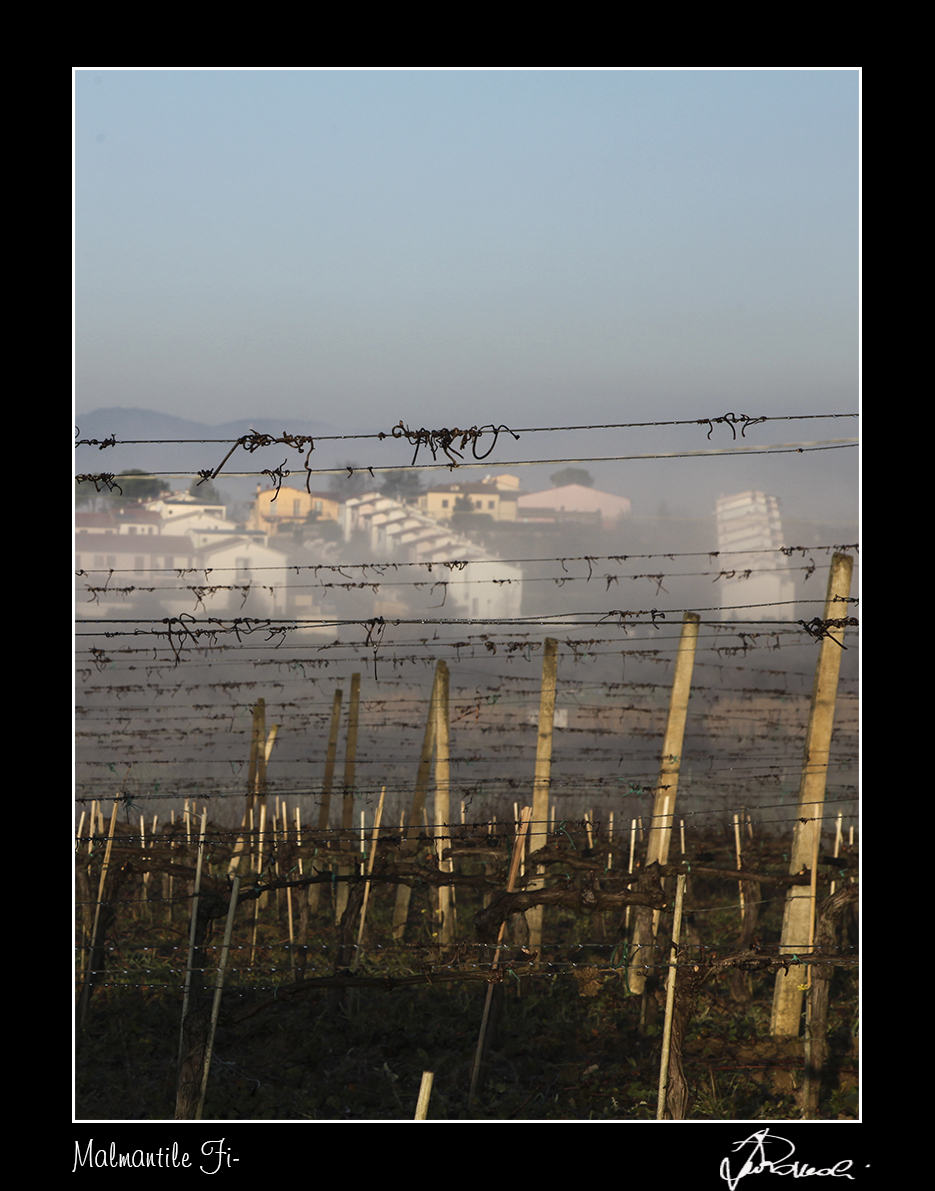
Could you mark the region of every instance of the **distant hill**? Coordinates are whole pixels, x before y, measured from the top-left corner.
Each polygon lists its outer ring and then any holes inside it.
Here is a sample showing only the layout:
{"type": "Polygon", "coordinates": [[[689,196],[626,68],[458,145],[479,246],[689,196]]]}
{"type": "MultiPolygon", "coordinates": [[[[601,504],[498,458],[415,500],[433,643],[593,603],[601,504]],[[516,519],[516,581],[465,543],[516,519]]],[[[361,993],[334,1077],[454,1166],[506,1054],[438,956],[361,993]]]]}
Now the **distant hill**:
{"type": "MultiPolygon", "coordinates": [[[[93,410],[76,416],[76,441],[89,439],[101,442],[113,436],[118,442],[116,447],[80,446],[76,452],[76,469],[79,474],[113,473],[136,468],[171,479],[174,488],[187,488],[193,474],[220,465],[231,443],[252,431],[278,437],[286,434],[320,436],[362,433],[369,431],[339,427],[329,423],[263,416],[212,425],[146,409],[114,407],[93,410]]],[[[224,472],[255,471],[281,466],[285,458],[287,469],[304,477],[302,454],[283,445],[259,450],[251,456],[241,451],[234,454],[216,484],[242,499],[255,488],[256,480],[235,479],[224,472]]],[[[363,462],[368,442],[325,442],[314,447],[315,466],[325,468],[341,466],[347,458],[358,458],[363,462]]],[[[319,488],[328,489],[328,477],[320,477],[319,488]]]]}
{"type": "Polygon", "coordinates": [[[93,410],[77,416],[78,437],[104,439],[114,434],[118,440],[137,439],[235,439],[254,430],[258,432],[279,435],[286,431],[293,434],[330,435],[346,433],[365,433],[365,431],[348,431],[328,423],[313,421],[298,422],[294,419],[263,416],[212,425],[150,410],[136,408],[113,407],[93,410]]]}

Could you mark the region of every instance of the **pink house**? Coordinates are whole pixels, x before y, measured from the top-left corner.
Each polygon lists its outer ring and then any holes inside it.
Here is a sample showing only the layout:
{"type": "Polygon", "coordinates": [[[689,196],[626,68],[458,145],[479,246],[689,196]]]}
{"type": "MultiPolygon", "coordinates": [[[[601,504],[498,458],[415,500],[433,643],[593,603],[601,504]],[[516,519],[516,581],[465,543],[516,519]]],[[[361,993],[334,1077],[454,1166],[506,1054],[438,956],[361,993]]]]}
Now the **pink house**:
{"type": "Polygon", "coordinates": [[[613,521],[631,514],[631,503],[628,499],[580,485],[574,484],[519,496],[517,503],[517,520],[546,520],[579,519],[582,514],[590,515],[588,521],[597,514],[603,522],[613,521]]]}

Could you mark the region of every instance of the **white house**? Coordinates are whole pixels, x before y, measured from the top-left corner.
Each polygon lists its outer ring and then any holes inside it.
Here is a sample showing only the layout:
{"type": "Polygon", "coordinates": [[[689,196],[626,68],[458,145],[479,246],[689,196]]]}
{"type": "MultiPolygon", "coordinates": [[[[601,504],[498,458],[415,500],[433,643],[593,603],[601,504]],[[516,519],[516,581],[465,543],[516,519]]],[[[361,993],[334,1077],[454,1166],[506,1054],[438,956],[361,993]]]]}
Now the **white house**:
{"type": "Polygon", "coordinates": [[[719,582],[722,620],[791,620],[795,618],[795,586],[781,550],[784,544],[778,498],[759,491],[751,490],[719,498],[716,503],[716,514],[720,569],[728,575],[719,582]]]}
{"type": "MultiPolygon", "coordinates": [[[[414,568],[411,572],[414,581],[431,574],[430,583],[434,593],[429,601],[433,606],[443,599],[447,615],[494,620],[519,617],[522,600],[522,570],[491,557],[472,541],[459,535],[419,509],[374,493],[348,500],[342,507],[342,522],[347,540],[355,530],[369,534],[371,552],[375,561],[389,561],[402,558],[409,562],[432,563],[463,561],[471,564],[463,568],[414,568]]],[[[389,616],[393,611],[383,599],[375,614],[389,616]]],[[[406,606],[398,601],[398,616],[405,612],[406,606]]]]}

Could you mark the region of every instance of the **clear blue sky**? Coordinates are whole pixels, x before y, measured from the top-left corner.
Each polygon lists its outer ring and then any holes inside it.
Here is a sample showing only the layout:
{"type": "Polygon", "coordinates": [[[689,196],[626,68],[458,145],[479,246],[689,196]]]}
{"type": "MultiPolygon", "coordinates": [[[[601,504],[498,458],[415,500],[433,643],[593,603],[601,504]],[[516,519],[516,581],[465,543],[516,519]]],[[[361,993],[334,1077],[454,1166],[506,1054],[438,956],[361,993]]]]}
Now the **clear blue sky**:
{"type": "MultiPolygon", "coordinates": [[[[75,75],[76,412],[111,406],[145,407],[214,424],[242,417],[308,418],[368,429],[387,429],[401,417],[413,425],[544,424],[706,416],[732,410],[757,415],[857,409],[859,84],[857,70],[387,70],[77,70],[75,75]]],[[[815,426],[804,437],[853,435],[853,422],[815,426]]]]}

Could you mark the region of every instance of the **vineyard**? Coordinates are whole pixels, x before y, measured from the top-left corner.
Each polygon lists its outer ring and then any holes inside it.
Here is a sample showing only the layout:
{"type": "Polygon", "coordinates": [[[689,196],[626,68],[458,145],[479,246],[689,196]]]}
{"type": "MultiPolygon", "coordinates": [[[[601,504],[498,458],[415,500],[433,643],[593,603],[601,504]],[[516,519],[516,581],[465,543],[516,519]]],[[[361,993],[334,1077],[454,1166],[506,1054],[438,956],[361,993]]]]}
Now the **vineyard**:
{"type": "Polygon", "coordinates": [[[697,838],[685,854],[626,876],[629,846],[614,843],[589,821],[562,822],[534,857],[547,877],[540,892],[522,875],[510,893],[509,866],[518,849],[516,824],[468,824],[447,836],[380,831],[343,849],[339,836],[274,829],[243,841],[266,854],[260,864],[245,851],[242,877],[228,878],[238,841],[206,822],[166,833],[143,847],[123,830],[89,839],[78,858],[81,937],[93,938],[78,1047],[78,1115],[112,1119],[197,1116],[205,1064],[214,1048],[204,1119],[395,1119],[412,1116],[423,1070],[434,1073],[433,1119],[654,1119],[669,962],[675,961],[675,1035],[668,1115],[700,1119],[800,1117],[807,1073],[812,1075],[813,1116],[855,1116],[857,1016],[854,851],[819,858],[823,896],[832,872],[839,890],[823,898],[813,944],[791,960],[777,955],[783,896],[790,888],[809,889],[810,874],[789,877],[787,855],[776,841],[748,842],[739,874],[729,833],[697,838]],[[801,1040],[771,1037],[769,1007],[777,973],[785,971],[808,990],[812,1029],[821,1027],[823,1047],[810,1072],[801,1040]],[[679,944],[672,946],[672,903],[665,891],[680,875],[688,881],[679,944]],[[653,944],[635,950],[630,941],[640,915],[660,918],[653,944]],[[529,920],[538,906],[545,910],[542,942],[532,947],[529,920]],[[477,1042],[488,989],[491,993],[480,1059],[477,1042]],[[107,865],[103,899],[94,905],[101,862],[107,865]],[[177,1064],[181,1005],[186,1004],[180,1068],[177,1064]],[[438,905],[454,920],[448,940],[438,905]],[[215,990],[224,989],[214,1022],[215,990]],[[405,901],[405,930],[396,926],[405,901]]]}
{"type": "MultiPolygon", "coordinates": [[[[810,582],[812,614],[753,604],[728,618],[703,602],[713,585],[739,582],[727,553],[672,549],[629,554],[585,526],[580,555],[540,552],[534,559],[478,546],[471,558],[380,557],[360,533],[309,561],[243,581],[171,565],[135,574],[79,569],[76,788],[76,1118],[80,1120],[626,1120],[854,1119],[858,1098],[857,707],[852,579],[855,545],[763,549],[764,574],[780,564],[810,582]],[[258,616],[287,582],[335,604],[340,617],[258,616]],[[522,615],[506,619],[456,613],[522,575],[522,615]],[[597,608],[596,597],[628,580],[655,595],[647,609],[597,608]]],[[[450,454],[453,439],[409,439],[414,447],[450,454]]],[[[114,476],[82,476],[106,488],[114,476]]]]}

